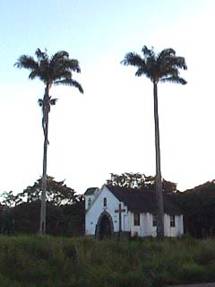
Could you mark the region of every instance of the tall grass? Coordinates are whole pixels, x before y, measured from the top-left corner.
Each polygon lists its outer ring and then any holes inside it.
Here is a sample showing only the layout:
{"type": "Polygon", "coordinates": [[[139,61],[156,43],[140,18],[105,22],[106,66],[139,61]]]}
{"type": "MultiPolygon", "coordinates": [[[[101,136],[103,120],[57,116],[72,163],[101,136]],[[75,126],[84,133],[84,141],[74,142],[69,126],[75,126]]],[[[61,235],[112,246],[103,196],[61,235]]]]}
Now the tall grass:
{"type": "Polygon", "coordinates": [[[158,241],[153,239],[130,241],[96,241],[92,239],[82,238],[74,239],[64,238],[28,236],[6,237],[1,235],[0,240],[0,287],[35,287],[39,286],[44,287],[130,287],[140,287],[163,286],[175,284],[215,281],[215,240],[211,239],[199,241],[191,238],[177,239],[167,239],[163,241],[158,241]]]}

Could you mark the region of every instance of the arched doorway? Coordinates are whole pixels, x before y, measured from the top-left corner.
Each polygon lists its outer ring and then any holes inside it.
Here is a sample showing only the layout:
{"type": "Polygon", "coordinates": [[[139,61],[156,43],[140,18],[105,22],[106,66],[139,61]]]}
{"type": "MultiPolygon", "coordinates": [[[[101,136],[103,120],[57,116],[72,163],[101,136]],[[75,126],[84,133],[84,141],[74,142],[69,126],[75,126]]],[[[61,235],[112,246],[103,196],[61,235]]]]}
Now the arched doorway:
{"type": "Polygon", "coordinates": [[[109,213],[105,212],[103,212],[100,216],[97,223],[96,228],[96,238],[101,240],[104,239],[110,239],[113,233],[113,222],[111,217],[109,213]]]}

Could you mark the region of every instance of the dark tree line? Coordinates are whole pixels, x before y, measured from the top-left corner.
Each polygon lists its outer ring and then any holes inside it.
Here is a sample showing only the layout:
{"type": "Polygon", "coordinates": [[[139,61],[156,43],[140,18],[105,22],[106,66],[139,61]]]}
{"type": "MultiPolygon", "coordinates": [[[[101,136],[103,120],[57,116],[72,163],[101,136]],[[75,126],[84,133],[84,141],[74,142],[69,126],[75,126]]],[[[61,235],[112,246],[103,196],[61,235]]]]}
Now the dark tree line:
{"type": "MultiPolygon", "coordinates": [[[[176,183],[162,179],[162,187],[163,193],[171,194],[172,198],[181,209],[184,216],[184,221],[185,233],[192,235],[193,237],[202,238],[215,235],[215,180],[203,184],[183,192],[178,191],[176,183]]],[[[79,195],[71,188],[66,185],[64,181],[57,181],[52,177],[48,177],[47,183],[47,233],[54,235],[66,235],[71,236],[84,234],[84,220],[85,214],[84,199],[83,195],[79,195]]],[[[22,192],[16,195],[12,191],[3,193],[0,208],[0,231],[5,234],[12,233],[38,233],[39,228],[40,206],[40,194],[41,178],[31,186],[29,186],[22,192]]],[[[107,180],[107,184],[140,189],[144,192],[145,190],[155,192],[155,177],[137,173],[124,173],[120,175],[111,174],[111,178],[107,180]]]]}
{"type": "Polygon", "coordinates": [[[185,232],[195,237],[200,238],[210,237],[215,235],[215,180],[209,181],[203,184],[176,194],[176,199],[182,210],[184,215],[184,220],[185,232]]]}
{"type": "MultiPolygon", "coordinates": [[[[179,206],[184,216],[184,224],[185,234],[189,234],[194,237],[199,238],[203,238],[213,236],[215,236],[215,180],[209,181],[203,184],[182,192],[178,191],[176,183],[162,179],[162,193],[171,193],[171,197],[175,204],[179,206]]],[[[111,173],[111,178],[107,180],[107,184],[130,188],[136,188],[140,189],[144,192],[146,190],[155,191],[155,177],[151,176],[147,176],[143,174],[137,173],[124,173],[120,175],[111,173]]]]}
{"type": "MultiPolygon", "coordinates": [[[[111,173],[111,178],[107,180],[107,184],[117,186],[129,188],[136,188],[140,189],[144,191],[145,190],[155,191],[155,189],[156,181],[155,176],[146,176],[145,174],[135,173],[130,173],[126,172],[121,174],[117,174],[111,173]]],[[[176,192],[177,190],[177,184],[173,182],[162,179],[162,191],[166,193],[176,192]]]]}
{"type": "MultiPolygon", "coordinates": [[[[54,235],[82,235],[84,231],[84,199],[82,195],[78,195],[73,189],[69,187],[62,181],[56,181],[53,177],[47,176],[47,233],[54,235]]],[[[14,195],[12,191],[2,193],[2,203],[0,213],[0,218],[1,232],[6,234],[13,233],[38,233],[39,229],[40,208],[41,180],[43,179],[38,179],[32,186],[28,186],[23,192],[14,195]]]]}

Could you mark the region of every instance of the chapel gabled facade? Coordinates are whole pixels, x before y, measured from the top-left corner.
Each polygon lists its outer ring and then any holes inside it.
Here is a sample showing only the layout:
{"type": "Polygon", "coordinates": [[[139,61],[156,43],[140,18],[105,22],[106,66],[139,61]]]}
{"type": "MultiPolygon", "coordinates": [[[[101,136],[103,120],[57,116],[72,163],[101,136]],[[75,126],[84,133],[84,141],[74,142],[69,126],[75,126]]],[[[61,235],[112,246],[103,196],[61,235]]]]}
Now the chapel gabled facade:
{"type": "MultiPolygon", "coordinates": [[[[104,185],[101,189],[93,188],[88,189],[85,193],[85,235],[94,236],[101,239],[105,237],[120,236],[122,235],[144,237],[157,237],[156,206],[156,199],[154,191],[142,191],[137,189],[125,188],[116,186],[104,185]]],[[[164,209],[165,213],[164,218],[164,228],[165,236],[170,237],[177,237],[183,235],[184,231],[183,224],[183,215],[179,209],[171,200],[170,196],[164,195],[164,209]]]]}

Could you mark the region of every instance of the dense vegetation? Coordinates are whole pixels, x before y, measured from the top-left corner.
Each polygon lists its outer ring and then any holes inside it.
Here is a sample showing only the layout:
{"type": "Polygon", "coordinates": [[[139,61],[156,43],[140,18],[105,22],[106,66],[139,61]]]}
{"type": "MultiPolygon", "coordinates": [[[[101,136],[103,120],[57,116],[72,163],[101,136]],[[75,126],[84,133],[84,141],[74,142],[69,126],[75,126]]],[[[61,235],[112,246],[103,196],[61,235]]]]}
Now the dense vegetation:
{"type": "MultiPolygon", "coordinates": [[[[162,186],[163,192],[168,194],[179,207],[184,215],[184,221],[185,233],[197,238],[207,238],[215,235],[215,182],[214,180],[182,192],[177,191],[177,184],[163,179],[162,186]]],[[[48,175],[47,186],[47,234],[62,236],[62,235],[77,236],[83,235],[84,231],[84,219],[85,215],[84,202],[84,196],[77,194],[75,190],[67,186],[64,181],[57,181],[52,177],[48,175]]],[[[14,195],[13,191],[2,193],[2,205],[0,205],[0,232],[5,233],[16,233],[14,234],[24,233],[32,234],[38,233],[39,227],[40,201],[40,193],[41,179],[39,179],[30,186],[29,186],[22,192],[14,195]]],[[[137,173],[124,173],[120,175],[116,174],[111,174],[111,178],[107,180],[107,184],[111,185],[131,188],[135,187],[143,191],[149,191],[153,192],[155,188],[155,177],[137,173]]]]}
{"type": "MultiPolygon", "coordinates": [[[[74,190],[66,185],[64,181],[56,181],[53,177],[47,176],[47,188],[46,192],[47,198],[47,233],[54,235],[70,235],[68,236],[77,235],[83,235],[84,229],[84,216],[85,212],[84,207],[84,200],[82,195],[78,195],[74,190]]],[[[40,199],[41,179],[38,179],[32,186],[28,186],[23,192],[14,195],[12,191],[3,193],[2,198],[2,206],[0,206],[0,232],[4,234],[17,234],[21,233],[30,234],[37,234],[39,230],[39,222],[40,208],[41,204],[40,199]]]]}
{"type": "Polygon", "coordinates": [[[210,237],[215,235],[215,219],[214,221],[215,215],[215,180],[208,182],[190,189],[183,192],[177,193],[175,195],[177,203],[179,204],[184,215],[184,220],[185,232],[188,233],[194,237],[199,238],[203,238],[210,237]]]}
{"type": "Polygon", "coordinates": [[[17,287],[34,287],[38,286],[49,287],[67,287],[102,287],[138,287],[163,286],[171,284],[215,281],[215,240],[196,240],[189,238],[185,238],[180,240],[174,239],[168,239],[161,241],[150,239],[134,241],[96,241],[85,238],[77,239],[45,237],[23,237],[25,236],[12,237],[2,236],[0,239],[0,287],[10,286],[17,287]]]}

